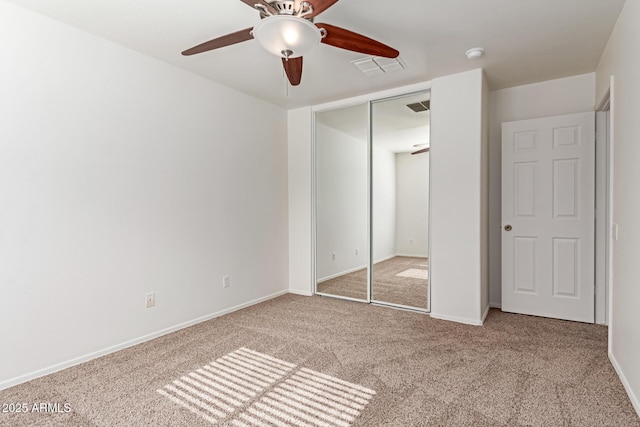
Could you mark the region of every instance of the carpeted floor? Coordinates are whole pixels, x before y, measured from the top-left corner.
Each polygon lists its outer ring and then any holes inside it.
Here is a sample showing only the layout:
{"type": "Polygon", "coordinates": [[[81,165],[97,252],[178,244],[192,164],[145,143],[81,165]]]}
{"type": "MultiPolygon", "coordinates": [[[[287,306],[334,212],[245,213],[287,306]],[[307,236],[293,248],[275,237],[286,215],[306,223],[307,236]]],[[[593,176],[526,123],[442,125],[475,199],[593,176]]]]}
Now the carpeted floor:
{"type": "MultiPolygon", "coordinates": [[[[373,271],[372,299],[378,301],[425,309],[428,308],[428,283],[427,279],[428,269],[428,258],[404,257],[399,256],[374,264],[373,271]]],[[[319,283],[316,290],[323,293],[361,299],[366,299],[367,276],[367,270],[363,269],[319,283]]]]}
{"type": "Polygon", "coordinates": [[[352,426],[640,426],[640,422],[607,358],[607,331],[605,327],[491,311],[483,328],[432,319],[427,315],[329,298],[287,295],[0,392],[0,403],[59,403],[60,413],[0,413],[0,426],[201,426],[213,425],[352,426]]]}

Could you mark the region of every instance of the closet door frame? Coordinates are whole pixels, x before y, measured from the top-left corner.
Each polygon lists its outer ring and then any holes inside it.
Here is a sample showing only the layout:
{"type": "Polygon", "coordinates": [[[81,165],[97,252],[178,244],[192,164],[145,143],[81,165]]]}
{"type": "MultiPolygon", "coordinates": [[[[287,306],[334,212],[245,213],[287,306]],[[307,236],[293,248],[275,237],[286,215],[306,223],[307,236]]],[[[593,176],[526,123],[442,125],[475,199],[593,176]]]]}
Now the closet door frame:
{"type": "Polygon", "coordinates": [[[421,83],[328,103],[312,106],[311,110],[313,116],[311,130],[312,134],[311,161],[311,217],[312,229],[311,243],[313,294],[340,299],[398,308],[425,313],[429,313],[431,304],[431,283],[429,274],[428,293],[428,305],[426,309],[371,300],[372,285],[372,170],[372,103],[394,98],[408,96],[417,93],[431,90],[431,81],[421,83]],[[320,292],[317,288],[318,281],[317,272],[317,145],[317,113],[366,104],[367,108],[367,212],[366,218],[367,224],[367,278],[366,299],[360,299],[320,292]]]}

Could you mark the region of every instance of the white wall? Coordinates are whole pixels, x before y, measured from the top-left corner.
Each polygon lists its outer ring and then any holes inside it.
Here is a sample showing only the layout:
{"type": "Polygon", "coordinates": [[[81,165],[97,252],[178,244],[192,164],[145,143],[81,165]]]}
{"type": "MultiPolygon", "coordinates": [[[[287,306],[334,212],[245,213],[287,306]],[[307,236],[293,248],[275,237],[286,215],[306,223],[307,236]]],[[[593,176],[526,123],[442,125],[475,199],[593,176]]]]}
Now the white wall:
{"type": "Polygon", "coordinates": [[[316,129],[316,208],[317,234],[316,266],[318,282],[367,266],[368,222],[368,205],[367,160],[368,154],[367,143],[318,122],[316,129]],[[331,258],[335,253],[335,261],[331,258]]]}
{"type": "Polygon", "coordinates": [[[428,221],[429,199],[429,152],[416,155],[408,153],[396,153],[396,216],[397,220],[396,229],[396,254],[406,256],[428,257],[428,221]]]}
{"type": "Polygon", "coordinates": [[[481,202],[480,220],[481,234],[480,244],[481,268],[481,310],[483,321],[488,313],[490,306],[490,256],[491,256],[489,243],[489,207],[490,189],[489,185],[490,179],[489,158],[490,144],[489,139],[490,125],[489,86],[485,75],[483,74],[482,88],[481,135],[481,163],[480,180],[481,202]]]}
{"type": "Polygon", "coordinates": [[[0,389],[8,386],[229,309],[287,291],[287,131],[286,111],[0,0],[0,94],[1,137],[0,142],[0,324],[0,389]],[[156,307],[144,309],[145,293],[156,292],[156,307]],[[222,275],[231,275],[231,288],[222,289],[222,275]]]}
{"type": "Polygon", "coordinates": [[[490,114],[489,185],[490,200],[489,205],[490,286],[490,298],[491,306],[501,307],[501,148],[501,126],[503,122],[589,111],[594,109],[594,91],[595,73],[581,75],[505,89],[490,92],[489,101],[490,114]]]}
{"type": "Polygon", "coordinates": [[[372,177],[372,237],[373,263],[378,262],[394,257],[396,252],[396,176],[395,153],[373,144],[372,177]]]}
{"type": "Polygon", "coordinates": [[[484,76],[481,68],[462,73],[435,79],[432,86],[431,147],[431,275],[432,295],[431,316],[439,318],[474,324],[481,324],[485,308],[482,303],[483,282],[488,266],[481,253],[487,243],[483,241],[482,226],[482,199],[487,194],[482,188],[483,155],[487,151],[483,147],[483,97],[484,76]]]}
{"type": "Polygon", "coordinates": [[[311,230],[312,216],[312,171],[310,167],[312,160],[312,151],[311,142],[313,113],[309,107],[302,108],[288,111],[288,183],[289,229],[289,292],[305,295],[313,295],[313,247],[311,230]]]}
{"type": "Polygon", "coordinates": [[[638,283],[640,276],[640,264],[637,257],[640,252],[640,199],[637,195],[640,182],[640,103],[640,59],[636,53],[640,50],[640,1],[627,1],[611,35],[596,71],[596,101],[600,101],[609,88],[610,75],[616,79],[612,97],[613,169],[613,222],[619,224],[619,239],[613,243],[613,256],[609,330],[610,340],[610,358],[621,378],[636,409],[640,415],[640,330],[640,287],[638,283]]]}

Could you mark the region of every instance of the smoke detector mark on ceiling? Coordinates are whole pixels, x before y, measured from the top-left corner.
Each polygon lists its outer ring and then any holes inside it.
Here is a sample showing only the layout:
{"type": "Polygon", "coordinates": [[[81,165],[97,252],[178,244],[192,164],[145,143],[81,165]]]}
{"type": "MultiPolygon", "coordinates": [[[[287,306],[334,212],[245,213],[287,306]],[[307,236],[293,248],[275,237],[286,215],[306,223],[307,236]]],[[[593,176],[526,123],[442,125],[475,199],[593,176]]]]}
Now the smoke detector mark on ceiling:
{"type": "Polygon", "coordinates": [[[475,47],[477,48],[473,48],[466,51],[466,55],[469,60],[475,60],[480,58],[484,56],[485,52],[484,48],[480,47],[475,47]]]}
{"type": "Polygon", "coordinates": [[[427,111],[430,109],[430,100],[427,100],[419,102],[415,103],[409,104],[406,106],[416,113],[427,111]]]}
{"type": "Polygon", "coordinates": [[[372,76],[386,74],[399,71],[406,69],[406,66],[399,57],[395,58],[371,57],[352,61],[352,63],[362,72],[368,76],[372,76]]]}

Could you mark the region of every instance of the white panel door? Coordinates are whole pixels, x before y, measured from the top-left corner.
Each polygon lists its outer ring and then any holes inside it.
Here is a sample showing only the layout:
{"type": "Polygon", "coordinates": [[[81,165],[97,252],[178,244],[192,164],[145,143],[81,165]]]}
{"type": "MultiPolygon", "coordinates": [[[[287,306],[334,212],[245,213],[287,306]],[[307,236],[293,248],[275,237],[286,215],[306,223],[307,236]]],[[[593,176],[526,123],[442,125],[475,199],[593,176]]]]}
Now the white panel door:
{"type": "Polygon", "coordinates": [[[502,311],[586,322],[594,322],[594,226],[595,158],[594,113],[591,112],[504,123],[502,127],[502,311]]]}

